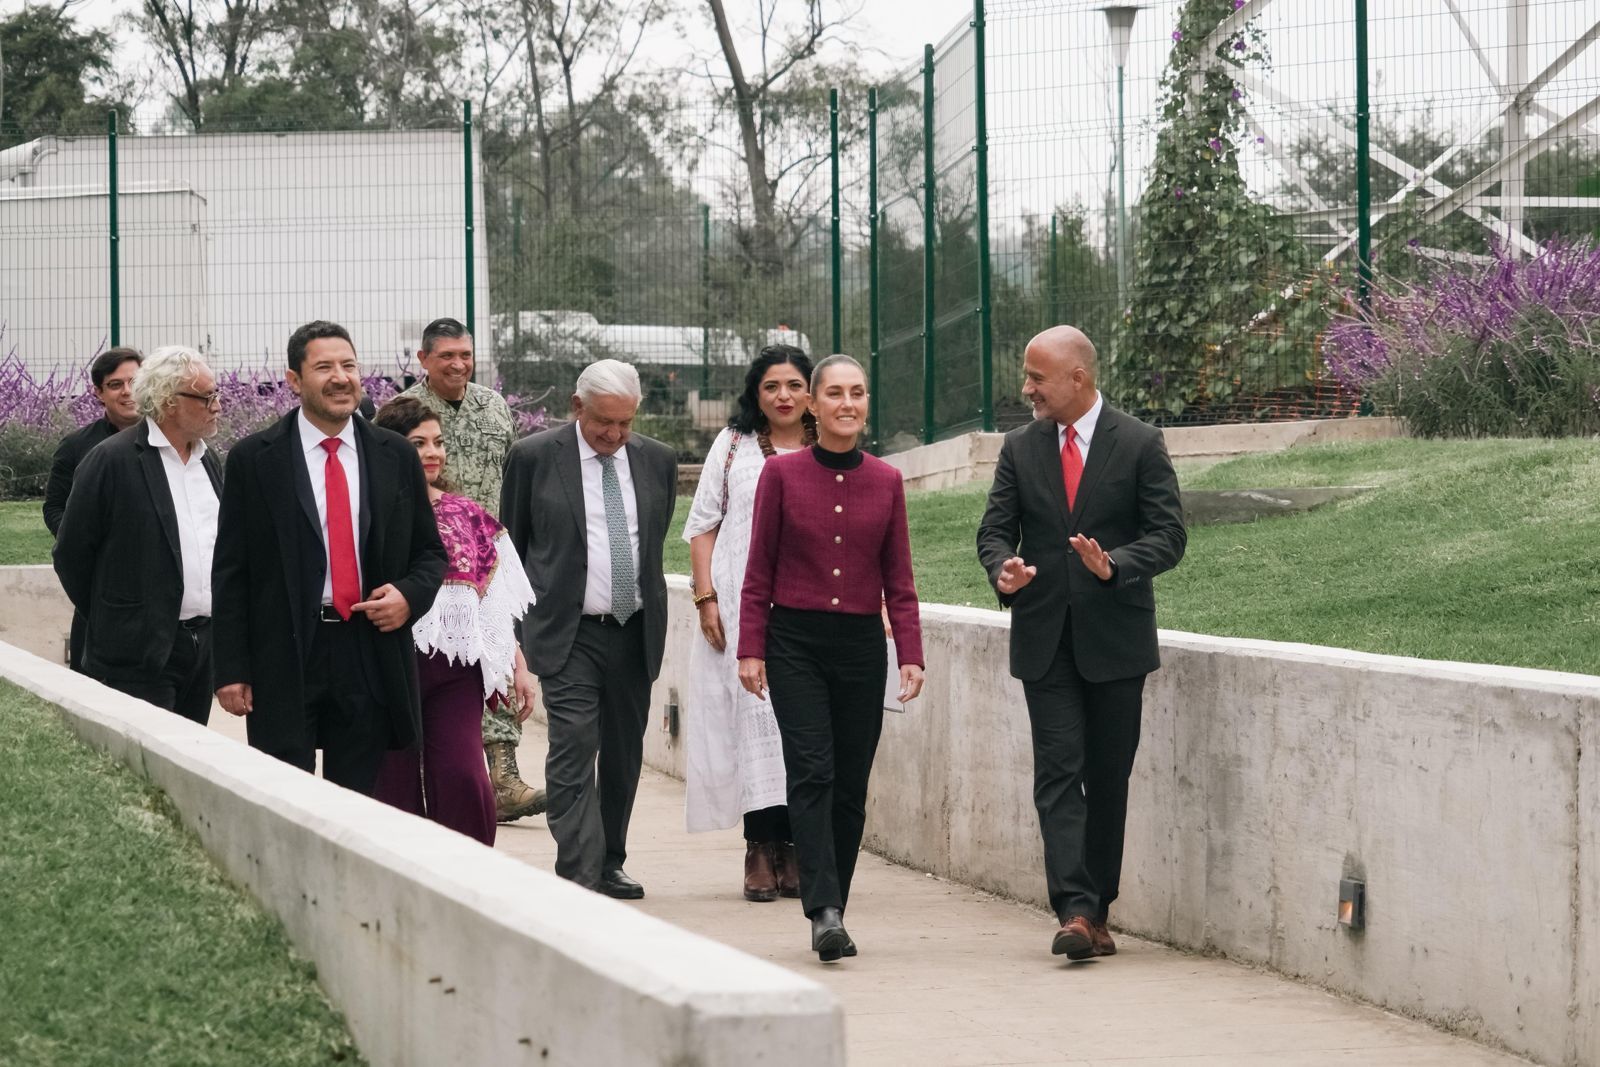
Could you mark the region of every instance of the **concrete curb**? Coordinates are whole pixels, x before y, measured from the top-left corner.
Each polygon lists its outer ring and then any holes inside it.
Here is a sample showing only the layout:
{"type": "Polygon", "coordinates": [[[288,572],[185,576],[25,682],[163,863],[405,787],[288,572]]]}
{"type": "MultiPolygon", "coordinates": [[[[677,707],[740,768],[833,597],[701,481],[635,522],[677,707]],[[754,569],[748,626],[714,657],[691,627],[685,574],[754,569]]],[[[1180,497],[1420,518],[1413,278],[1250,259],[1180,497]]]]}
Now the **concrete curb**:
{"type": "Polygon", "coordinates": [[[166,792],[219,867],[282,920],[296,949],[317,964],[320,981],[347,1021],[358,1046],[372,1064],[610,1064],[711,1065],[844,1064],[843,1012],[834,995],[814,982],[585,890],[430,823],[297,771],[254,750],[0,642],[0,675],[59,707],[66,722],[84,741],[126,763],[166,792]]]}

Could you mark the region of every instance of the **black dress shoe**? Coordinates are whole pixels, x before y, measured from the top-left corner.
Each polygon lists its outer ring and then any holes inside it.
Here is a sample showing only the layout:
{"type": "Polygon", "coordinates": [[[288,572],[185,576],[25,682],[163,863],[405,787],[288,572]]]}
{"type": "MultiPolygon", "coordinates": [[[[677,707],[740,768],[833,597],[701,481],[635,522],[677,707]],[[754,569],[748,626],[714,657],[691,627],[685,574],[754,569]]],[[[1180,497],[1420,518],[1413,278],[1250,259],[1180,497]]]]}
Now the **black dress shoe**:
{"type": "Polygon", "coordinates": [[[858,952],[857,947],[852,938],[846,933],[846,942],[842,950],[842,956],[846,958],[852,958],[857,956],[858,952]]]}
{"type": "Polygon", "coordinates": [[[853,949],[853,944],[843,926],[841,909],[834,907],[825,907],[820,909],[812,919],[812,933],[813,947],[822,962],[835,962],[846,953],[847,946],[853,949]]]}
{"type": "Polygon", "coordinates": [[[612,898],[629,900],[642,899],[645,894],[642,885],[630,877],[620,867],[603,871],[595,891],[612,898]]]}

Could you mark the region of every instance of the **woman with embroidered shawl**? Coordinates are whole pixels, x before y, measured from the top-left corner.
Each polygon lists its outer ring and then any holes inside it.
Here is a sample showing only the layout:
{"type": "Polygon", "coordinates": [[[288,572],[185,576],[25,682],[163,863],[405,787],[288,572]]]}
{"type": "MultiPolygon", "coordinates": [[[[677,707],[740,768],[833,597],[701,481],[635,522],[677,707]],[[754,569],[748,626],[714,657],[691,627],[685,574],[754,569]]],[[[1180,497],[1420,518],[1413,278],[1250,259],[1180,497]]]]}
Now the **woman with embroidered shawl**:
{"type": "Polygon", "coordinates": [[[443,476],[446,454],[438,417],[415,399],[397,396],[378,411],[374,424],[401,434],[417,446],[448,560],[444,583],[430,611],[413,624],[422,700],[422,735],[418,745],[388,754],[375,791],[376,798],[492,845],[496,833],[495,801],[481,743],[481,717],[486,701],[513,701],[521,720],[533,709],[534,686],[513,628],[536,598],[506,532],[496,519],[472,501],[450,492],[443,476]]]}

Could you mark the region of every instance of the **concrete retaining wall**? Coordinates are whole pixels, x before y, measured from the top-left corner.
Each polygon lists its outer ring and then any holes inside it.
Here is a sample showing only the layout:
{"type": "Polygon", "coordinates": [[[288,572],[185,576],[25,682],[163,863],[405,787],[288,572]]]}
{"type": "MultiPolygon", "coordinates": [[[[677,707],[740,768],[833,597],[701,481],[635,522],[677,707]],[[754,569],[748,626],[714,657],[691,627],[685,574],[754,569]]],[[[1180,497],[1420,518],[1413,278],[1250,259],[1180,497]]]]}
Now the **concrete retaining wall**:
{"type": "MultiPolygon", "coordinates": [[[[1248,453],[1271,452],[1308,444],[1377,440],[1405,436],[1404,421],[1393,418],[1351,418],[1167,428],[1164,433],[1170,455],[1181,466],[1186,461],[1214,461],[1248,453]]],[[[903,473],[907,489],[926,490],[946,488],[975,481],[991,482],[1003,434],[971,433],[883,457],[903,473]]]]}
{"type": "MultiPolygon", "coordinates": [[[[1600,1064],[1600,784],[1593,764],[1600,747],[1600,678],[1369,655],[1312,646],[1215,638],[1162,631],[1164,665],[1147,686],[1141,750],[1132,787],[1123,893],[1113,912],[1113,924],[1131,932],[1255,963],[1440,1024],[1553,1064],[1600,1064]],[[1353,934],[1336,923],[1338,880],[1354,874],[1368,884],[1367,929],[1353,934]]],[[[888,714],[873,778],[868,815],[868,847],[901,863],[1044,906],[1041,847],[1031,792],[1031,742],[1021,686],[1007,674],[1009,618],[999,611],[923,605],[928,687],[906,715],[888,714]]],[[[687,693],[687,651],[696,634],[686,581],[671,578],[673,607],[666,666],[656,694],[658,715],[671,690],[687,693]]],[[[646,759],[671,773],[682,774],[682,746],[653,728],[646,759]]],[[[682,709],[680,733],[694,728],[693,708],[682,709]]]]}
{"type": "Polygon", "coordinates": [[[496,1065],[747,1065],[754,1048],[771,1064],[844,1064],[842,1011],[832,994],[811,981],[582,889],[448,831],[302,773],[222,736],[0,643],[0,675],[54,703],[80,738],[131,765],[167,793],[219,866],[282,920],[297,950],[317,964],[318,976],[368,1060],[375,1065],[491,1064],[496,1065]]]}
{"type": "Polygon", "coordinates": [[[0,640],[57,664],[66,663],[66,644],[70,631],[72,608],[51,566],[47,565],[0,566],[0,640]]]}

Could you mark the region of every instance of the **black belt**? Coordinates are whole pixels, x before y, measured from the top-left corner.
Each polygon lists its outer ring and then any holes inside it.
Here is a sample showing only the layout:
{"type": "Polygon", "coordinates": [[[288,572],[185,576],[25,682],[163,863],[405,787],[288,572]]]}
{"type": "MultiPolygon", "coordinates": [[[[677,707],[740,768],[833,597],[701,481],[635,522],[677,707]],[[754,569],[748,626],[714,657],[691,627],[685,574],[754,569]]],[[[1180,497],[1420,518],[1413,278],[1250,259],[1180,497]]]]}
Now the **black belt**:
{"type": "Polygon", "coordinates": [[[335,607],[331,605],[320,605],[319,610],[318,618],[320,622],[329,623],[341,623],[349,621],[340,616],[340,615],[335,607]]]}
{"type": "Polygon", "coordinates": [[[201,616],[197,615],[186,619],[181,619],[179,625],[183,628],[187,630],[193,631],[202,629],[210,625],[211,619],[209,616],[201,616]]]}
{"type": "MultiPolygon", "coordinates": [[[[585,614],[581,616],[582,619],[596,622],[603,626],[620,627],[628,625],[613,614],[605,613],[599,614],[585,614]]],[[[640,613],[637,611],[628,618],[631,621],[640,617],[640,613]]]]}

